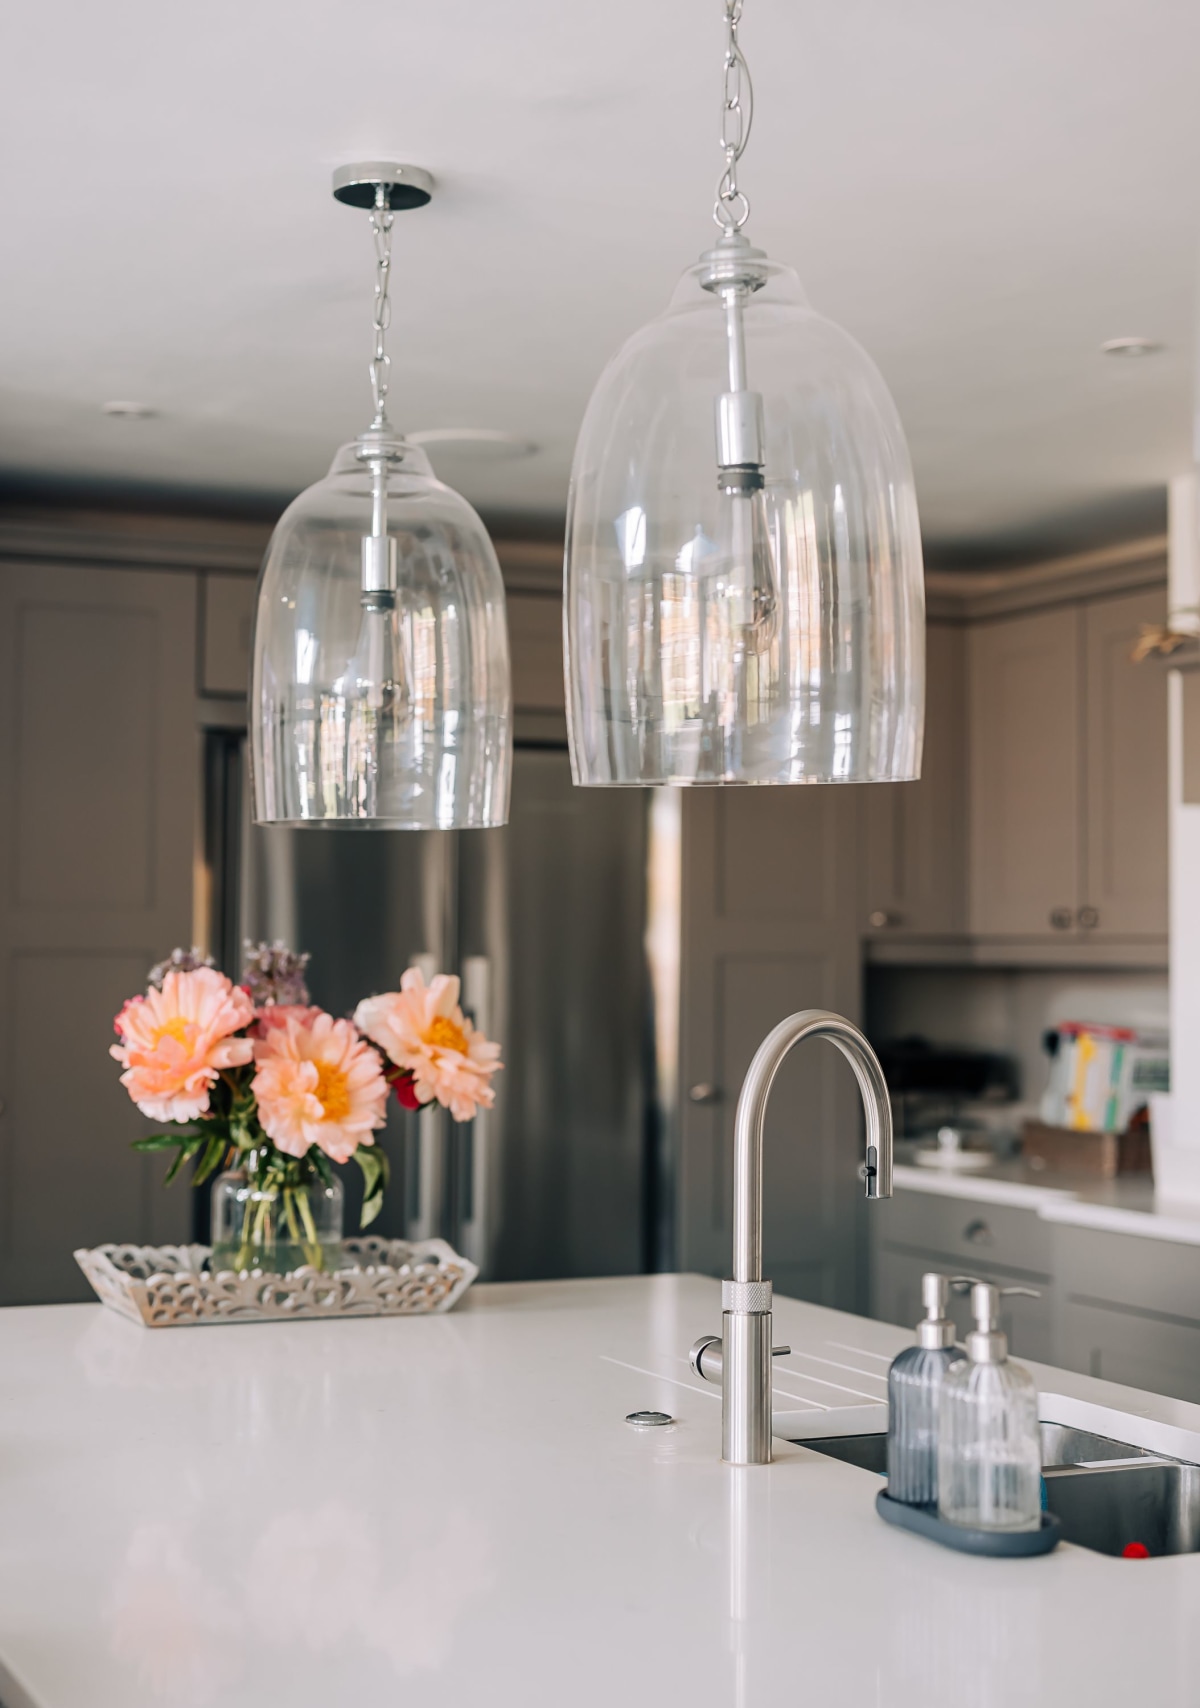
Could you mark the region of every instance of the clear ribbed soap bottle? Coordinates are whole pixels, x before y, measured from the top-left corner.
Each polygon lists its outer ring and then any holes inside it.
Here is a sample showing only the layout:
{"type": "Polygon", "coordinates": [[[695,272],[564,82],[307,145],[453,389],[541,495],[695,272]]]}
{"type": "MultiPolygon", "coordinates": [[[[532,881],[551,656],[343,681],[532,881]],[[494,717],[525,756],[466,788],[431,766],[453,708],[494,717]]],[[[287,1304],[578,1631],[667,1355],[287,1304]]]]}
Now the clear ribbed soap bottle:
{"type": "MultiPolygon", "coordinates": [[[[939,1422],[938,1508],[941,1518],[958,1525],[997,1531],[1037,1530],[1041,1521],[1041,1458],[1036,1387],[1027,1371],[1007,1358],[1007,1339],[999,1328],[1000,1289],[986,1283],[975,1283],[971,1296],[975,1328],[967,1339],[967,1358],[956,1362],[947,1373],[940,1389],[939,1422]]],[[[1028,1293],[1033,1290],[1012,1288],[1002,1291],[1028,1293]]]]}
{"type": "Polygon", "coordinates": [[[943,1377],[953,1361],[959,1356],[954,1347],[954,1326],[946,1314],[949,1284],[945,1276],[930,1271],[922,1276],[922,1300],[926,1315],[917,1326],[918,1343],[899,1354],[890,1367],[888,1378],[889,1423],[888,1430],[888,1497],[914,1505],[933,1505],[938,1500],[938,1400],[943,1377]]]}

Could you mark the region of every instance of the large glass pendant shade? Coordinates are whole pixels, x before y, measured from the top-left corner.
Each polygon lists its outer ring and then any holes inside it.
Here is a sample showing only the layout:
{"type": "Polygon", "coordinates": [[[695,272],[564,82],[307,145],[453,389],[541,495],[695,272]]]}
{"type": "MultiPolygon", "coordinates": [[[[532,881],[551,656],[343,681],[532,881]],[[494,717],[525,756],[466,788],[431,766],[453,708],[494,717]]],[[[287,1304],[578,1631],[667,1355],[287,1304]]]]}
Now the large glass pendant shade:
{"type": "Polygon", "coordinates": [[[389,432],[372,431],[339,451],[327,477],[301,494],[284,513],[270,541],[259,583],[252,679],[253,778],[256,822],[394,829],[480,828],[503,825],[507,819],[511,765],[510,684],[505,604],[500,569],[483,524],[467,502],[436,479],[423,451],[389,432]]]}
{"type": "Polygon", "coordinates": [[[733,236],[685,274],[665,314],[634,336],[607,366],[590,401],[575,452],[568,513],[565,584],[569,731],[575,781],[587,785],[895,781],[920,775],[924,698],[924,600],[921,544],[911,465],[898,414],[878,370],[853,338],[809,308],[795,274],[733,236]]]}

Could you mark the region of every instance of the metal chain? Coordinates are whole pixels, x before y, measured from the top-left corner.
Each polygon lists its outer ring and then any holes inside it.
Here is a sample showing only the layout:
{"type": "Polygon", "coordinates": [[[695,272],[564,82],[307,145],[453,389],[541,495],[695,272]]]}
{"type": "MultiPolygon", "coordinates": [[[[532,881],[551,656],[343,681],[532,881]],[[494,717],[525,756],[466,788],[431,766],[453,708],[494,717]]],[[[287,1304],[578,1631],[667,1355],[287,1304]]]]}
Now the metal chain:
{"type": "Polygon", "coordinates": [[[387,426],[386,401],[389,387],[390,359],[386,352],[386,336],[391,317],[390,282],[392,235],[394,215],[389,204],[387,187],[382,184],[377,186],[375,206],[370,213],[370,223],[374,240],[376,257],[376,277],[374,297],[374,348],[370,368],[370,377],[375,410],[374,428],[387,426]]]}
{"type": "Polygon", "coordinates": [[[725,160],[714,207],[714,220],[726,233],[735,233],[741,230],[749,215],[750,203],[737,183],[737,167],[749,139],[753,115],[753,91],[748,66],[738,41],[738,30],[744,0],[725,0],[727,35],[725,56],[721,135],[720,141],[725,160]]]}

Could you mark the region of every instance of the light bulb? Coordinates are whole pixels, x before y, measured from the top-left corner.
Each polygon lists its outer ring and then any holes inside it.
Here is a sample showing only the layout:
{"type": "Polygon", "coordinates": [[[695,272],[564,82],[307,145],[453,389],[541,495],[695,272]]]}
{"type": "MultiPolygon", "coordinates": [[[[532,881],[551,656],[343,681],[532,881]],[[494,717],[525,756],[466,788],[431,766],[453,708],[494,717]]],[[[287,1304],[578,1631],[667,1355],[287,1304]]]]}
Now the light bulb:
{"type": "Polygon", "coordinates": [[[761,487],[752,491],[723,489],[719,503],[716,566],[719,591],[729,603],[728,621],[737,643],[758,654],[770,648],[778,631],[778,580],[764,494],[761,487]]]}
{"type": "Polygon", "coordinates": [[[371,818],[397,817],[413,786],[413,755],[405,750],[411,746],[410,676],[396,593],[389,590],[363,591],[361,620],[356,646],[344,675],[344,696],[346,704],[346,776],[356,779],[356,814],[371,818]]]}

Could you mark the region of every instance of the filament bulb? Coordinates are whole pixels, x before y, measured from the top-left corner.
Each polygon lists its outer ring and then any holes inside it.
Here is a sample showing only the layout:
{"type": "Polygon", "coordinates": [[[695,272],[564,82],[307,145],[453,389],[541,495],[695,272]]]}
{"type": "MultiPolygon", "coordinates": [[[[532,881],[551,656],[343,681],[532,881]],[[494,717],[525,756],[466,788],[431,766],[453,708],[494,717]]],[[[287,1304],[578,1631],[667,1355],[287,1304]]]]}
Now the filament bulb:
{"type": "Polygon", "coordinates": [[[763,652],[774,642],[778,627],[778,576],[762,485],[750,491],[722,489],[717,545],[724,596],[729,602],[729,620],[734,632],[752,651],[763,652]]]}

